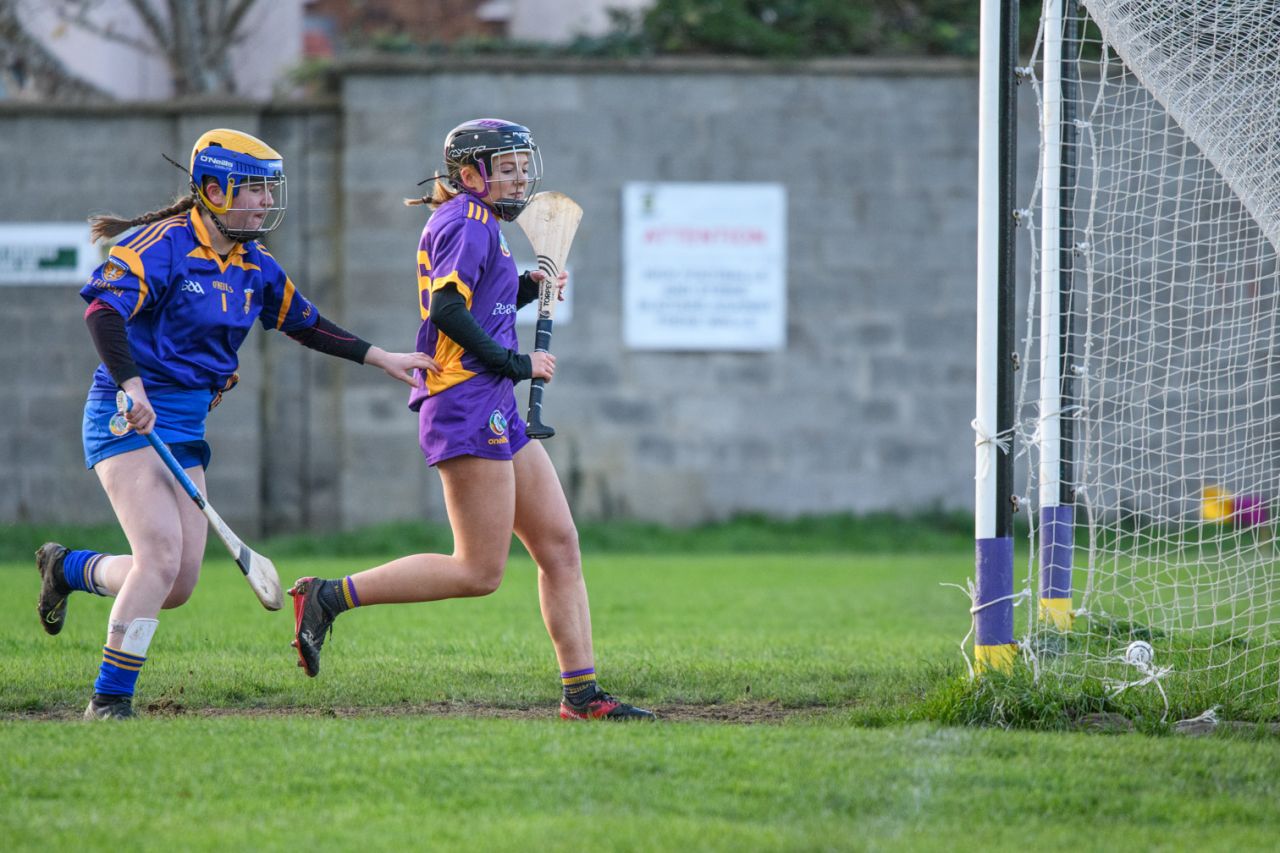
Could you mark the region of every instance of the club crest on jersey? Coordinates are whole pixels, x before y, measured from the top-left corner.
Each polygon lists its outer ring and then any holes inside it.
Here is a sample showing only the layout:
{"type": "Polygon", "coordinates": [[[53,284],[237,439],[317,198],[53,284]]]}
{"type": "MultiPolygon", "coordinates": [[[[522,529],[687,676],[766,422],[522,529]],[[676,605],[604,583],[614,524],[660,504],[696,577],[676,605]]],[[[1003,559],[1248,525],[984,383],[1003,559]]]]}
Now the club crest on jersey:
{"type": "Polygon", "coordinates": [[[505,235],[500,232],[499,233],[500,250],[504,257],[510,257],[511,255],[509,248],[505,239],[505,235]]]}
{"type": "Polygon", "coordinates": [[[108,260],[104,265],[102,271],[102,279],[108,282],[116,281],[123,277],[126,270],[115,263],[114,261],[108,260]]]}
{"type": "Polygon", "coordinates": [[[505,435],[507,428],[507,422],[500,410],[495,409],[492,413],[489,419],[489,428],[495,435],[500,436],[505,435]]]}

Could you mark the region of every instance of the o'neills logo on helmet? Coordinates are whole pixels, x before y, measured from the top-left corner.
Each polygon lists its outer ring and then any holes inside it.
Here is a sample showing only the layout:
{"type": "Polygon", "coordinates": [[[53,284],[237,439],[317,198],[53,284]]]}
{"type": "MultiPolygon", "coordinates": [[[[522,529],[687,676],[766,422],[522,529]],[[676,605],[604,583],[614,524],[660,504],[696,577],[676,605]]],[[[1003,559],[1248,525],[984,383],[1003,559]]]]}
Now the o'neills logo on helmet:
{"type": "Polygon", "coordinates": [[[202,153],[198,158],[200,162],[223,168],[232,168],[235,164],[231,161],[210,156],[202,153]]]}

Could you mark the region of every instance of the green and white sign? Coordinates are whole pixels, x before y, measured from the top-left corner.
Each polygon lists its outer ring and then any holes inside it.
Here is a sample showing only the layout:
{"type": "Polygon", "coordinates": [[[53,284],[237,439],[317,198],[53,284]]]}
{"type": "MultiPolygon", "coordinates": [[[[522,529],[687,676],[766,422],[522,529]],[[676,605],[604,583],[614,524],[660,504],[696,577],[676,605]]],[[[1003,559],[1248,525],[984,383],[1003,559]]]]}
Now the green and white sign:
{"type": "Polygon", "coordinates": [[[102,260],[102,251],[89,242],[89,226],[85,223],[0,223],[0,285],[13,286],[46,285],[83,285],[102,260]]]}

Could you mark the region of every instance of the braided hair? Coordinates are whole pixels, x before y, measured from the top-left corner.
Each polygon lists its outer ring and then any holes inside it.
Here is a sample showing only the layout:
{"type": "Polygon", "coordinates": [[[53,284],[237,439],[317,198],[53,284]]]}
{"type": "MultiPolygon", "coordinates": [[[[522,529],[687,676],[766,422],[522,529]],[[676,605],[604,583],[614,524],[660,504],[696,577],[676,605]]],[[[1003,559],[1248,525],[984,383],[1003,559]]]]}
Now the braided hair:
{"type": "Polygon", "coordinates": [[[195,195],[186,195],[175,200],[170,206],[149,212],[128,220],[109,214],[94,215],[89,217],[91,242],[96,242],[100,239],[110,239],[133,227],[152,223],[190,210],[195,204],[195,195]]]}

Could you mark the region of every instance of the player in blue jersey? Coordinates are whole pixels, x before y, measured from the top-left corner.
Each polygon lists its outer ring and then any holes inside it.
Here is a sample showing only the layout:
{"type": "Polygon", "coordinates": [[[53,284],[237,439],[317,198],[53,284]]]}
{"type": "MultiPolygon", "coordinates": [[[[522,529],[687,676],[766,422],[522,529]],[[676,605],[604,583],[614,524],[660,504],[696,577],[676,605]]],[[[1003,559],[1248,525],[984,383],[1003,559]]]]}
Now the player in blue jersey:
{"type": "Polygon", "coordinates": [[[433,355],[441,369],[410,394],[410,408],[418,412],[421,447],[427,463],[438,468],[455,542],[453,555],[417,553],[342,579],[301,578],[290,591],[295,601],[295,646],[306,675],[317,676],[324,637],[338,614],[359,605],[434,601],[493,593],[502,580],[514,531],[537,563],[541,611],[558,659],[563,694],[559,715],[565,719],[651,720],[654,714],[615,699],[597,686],[589,607],[576,529],[557,475],[543,446],[528,439],[514,397],[514,383],[532,377],[553,378],[556,359],[546,352],[518,353],[515,310],[536,297],[542,272],[519,275],[498,222],[515,220],[535,191],[541,172],[540,156],[527,127],[492,118],[466,122],[450,132],[445,141],[445,175],[438,177],[432,197],[410,201],[434,206],[417,251],[421,323],[416,347],[433,355]]]}
{"type": "Polygon", "coordinates": [[[318,314],[259,240],[280,225],[286,208],[283,158],[263,141],[236,130],[218,129],[203,134],[193,147],[189,166],[190,192],[174,205],[128,220],[107,216],[91,217],[93,240],[113,237],[136,225],[141,227],[114,247],[80,294],[88,304],[86,322],[102,363],[95,372],[84,411],[83,436],[86,465],[96,472],[131,546],[131,554],[111,555],[46,543],[36,554],[41,581],[37,610],[46,633],[59,634],[65,621],[68,596],[75,591],[114,597],[100,669],[85,716],[100,719],[131,717],[135,685],[162,610],[186,603],[197,583],[207,535],[207,520],[174,479],[143,435],[155,430],[202,492],[211,451],[205,440],[205,416],[237,381],[237,351],[254,323],[283,332],[301,344],[321,352],[376,367],[415,388],[439,366],[423,353],[390,353],[372,346],[318,314]],[[122,418],[115,418],[117,390],[128,392],[134,405],[122,418]]]}

